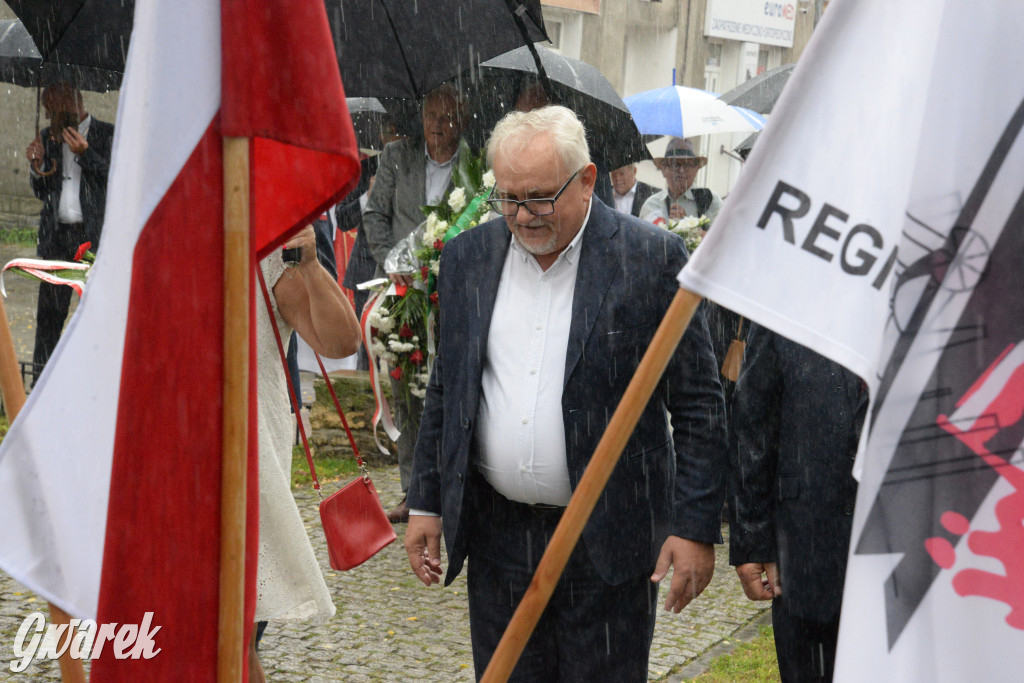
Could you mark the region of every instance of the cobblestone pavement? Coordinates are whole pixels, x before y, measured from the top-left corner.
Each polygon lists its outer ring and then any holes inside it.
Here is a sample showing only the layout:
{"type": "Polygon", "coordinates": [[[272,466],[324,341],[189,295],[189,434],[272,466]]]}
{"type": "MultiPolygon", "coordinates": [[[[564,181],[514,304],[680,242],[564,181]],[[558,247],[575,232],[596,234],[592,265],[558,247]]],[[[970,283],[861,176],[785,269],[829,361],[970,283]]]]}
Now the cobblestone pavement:
{"type": "MultiPolygon", "coordinates": [[[[295,494],[338,609],[336,617],[316,628],[302,622],[270,624],[261,646],[261,656],[270,681],[295,683],[308,681],[385,682],[426,681],[442,683],[473,680],[464,573],[449,588],[427,588],[411,575],[401,540],[405,525],[398,527],[399,539],[360,568],[345,573],[330,570],[312,490],[299,490],[295,494]]],[[[727,566],[725,546],[718,546],[715,578],[706,591],[679,615],[659,612],[649,666],[650,681],[667,681],[671,673],[722,642],[765,611],[765,606],[747,601],[731,568],[727,566]]],[[[24,673],[16,674],[9,670],[15,634],[23,619],[32,611],[45,611],[45,602],[0,572],[0,681],[60,681],[56,661],[34,661],[24,673]]],[[[397,468],[371,470],[386,508],[400,500],[397,468]]],[[[332,484],[325,484],[325,491],[333,491],[332,484]]]]}
{"type": "MultiPolygon", "coordinates": [[[[338,610],[336,617],[314,628],[304,622],[270,624],[261,647],[261,656],[270,681],[292,683],[325,681],[368,682],[456,682],[473,680],[464,573],[449,588],[426,588],[412,576],[401,541],[405,526],[398,527],[399,539],[363,566],[348,572],[331,571],[312,489],[296,490],[296,496],[338,610]]],[[[718,546],[715,578],[705,592],[679,615],[659,612],[649,666],[650,681],[667,681],[672,673],[727,639],[765,612],[765,605],[747,601],[731,568],[727,566],[725,546],[718,546]]],[[[0,681],[60,681],[57,662],[37,659],[22,674],[10,672],[15,634],[25,617],[36,610],[46,613],[46,603],[0,571],[0,681]]],[[[34,282],[12,275],[6,278],[9,297],[5,302],[20,359],[30,359],[37,287],[34,282]]],[[[397,468],[373,469],[371,473],[387,509],[397,503],[401,496],[397,468]]],[[[33,253],[34,249],[0,244],[0,263],[33,253]]]]}

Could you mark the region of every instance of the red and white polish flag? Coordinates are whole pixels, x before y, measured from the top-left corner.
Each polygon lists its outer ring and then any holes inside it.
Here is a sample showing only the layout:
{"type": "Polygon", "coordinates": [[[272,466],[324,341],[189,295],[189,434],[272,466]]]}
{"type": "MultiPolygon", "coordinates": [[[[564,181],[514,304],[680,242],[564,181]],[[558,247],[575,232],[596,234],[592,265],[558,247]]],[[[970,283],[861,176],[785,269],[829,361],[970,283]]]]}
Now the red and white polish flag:
{"type": "MultiPolygon", "coordinates": [[[[140,623],[146,611],[160,627],[161,654],[149,662],[102,658],[92,664],[93,680],[209,680],[216,666],[219,552],[223,298],[223,203],[222,136],[250,137],[253,262],[348,192],[358,175],[358,155],[323,3],[315,0],[163,0],[137,4],[129,57],[118,111],[102,250],[77,313],[0,451],[0,568],[71,615],[107,622],[140,623]]],[[[248,551],[254,553],[256,535],[255,448],[250,448],[248,551]]],[[[254,562],[248,562],[246,615],[254,614],[254,562]]],[[[250,415],[250,445],[254,444],[255,424],[250,415]]]]}

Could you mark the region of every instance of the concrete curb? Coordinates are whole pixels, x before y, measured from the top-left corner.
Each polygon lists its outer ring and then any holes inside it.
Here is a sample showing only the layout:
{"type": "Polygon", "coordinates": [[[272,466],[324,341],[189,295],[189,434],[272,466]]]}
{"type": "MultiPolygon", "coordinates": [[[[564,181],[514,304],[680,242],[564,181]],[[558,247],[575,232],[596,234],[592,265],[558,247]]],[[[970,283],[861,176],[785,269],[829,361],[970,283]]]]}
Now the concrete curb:
{"type": "Polygon", "coordinates": [[[740,644],[751,641],[759,635],[761,626],[771,626],[771,609],[766,610],[746,624],[735,631],[729,639],[718,643],[666,679],[666,683],[684,683],[693,679],[708,671],[713,660],[723,655],[729,654],[740,644]]]}

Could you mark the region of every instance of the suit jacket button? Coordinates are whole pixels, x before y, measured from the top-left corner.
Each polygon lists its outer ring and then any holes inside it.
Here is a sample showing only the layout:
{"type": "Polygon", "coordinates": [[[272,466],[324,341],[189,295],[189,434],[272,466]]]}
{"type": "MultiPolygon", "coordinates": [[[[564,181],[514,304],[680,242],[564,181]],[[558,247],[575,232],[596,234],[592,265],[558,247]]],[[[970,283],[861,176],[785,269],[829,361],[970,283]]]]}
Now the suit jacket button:
{"type": "Polygon", "coordinates": [[[854,506],[851,504],[844,504],[842,510],[844,515],[848,516],[852,516],[854,511],[854,506]]]}
{"type": "Polygon", "coordinates": [[[469,430],[471,425],[471,420],[467,417],[463,419],[463,427],[465,430],[469,430]]]}
{"type": "Polygon", "coordinates": [[[457,476],[457,481],[460,483],[464,482],[463,481],[463,475],[462,473],[458,473],[457,476]]]}

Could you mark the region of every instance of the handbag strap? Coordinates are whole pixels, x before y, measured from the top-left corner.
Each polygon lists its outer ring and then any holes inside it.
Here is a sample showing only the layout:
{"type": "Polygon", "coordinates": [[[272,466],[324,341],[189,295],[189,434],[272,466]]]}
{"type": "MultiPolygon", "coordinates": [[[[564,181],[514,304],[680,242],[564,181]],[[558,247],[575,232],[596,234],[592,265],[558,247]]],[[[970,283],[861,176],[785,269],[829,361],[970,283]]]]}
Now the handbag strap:
{"type": "MultiPolygon", "coordinates": [[[[290,401],[296,418],[314,489],[322,501],[323,496],[313,461],[298,403],[298,393],[293,383],[276,317],[270,303],[270,297],[261,268],[257,267],[257,273],[268,314],[278,348],[287,384],[290,401]]],[[[362,459],[348,423],[319,354],[313,351],[345,431],[364,481],[370,482],[369,473],[362,459]]]]}
{"type": "Polygon", "coordinates": [[[302,420],[296,392],[287,363],[286,356],[276,318],[270,302],[270,297],[261,268],[257,262],[256,271],[278,348],[288,388],[289,396],[293,411],[296,417],[307,461],[310,471],[314,489],[322,502],[323,496],[313,462],[308,440],[302,420]]]}
{"type": "Polygon", "coordinates": [[[365,480],[369,480],[369,474],[363,460],[360,455],[359,450],[351,431],[348,423],[329,377],[319,354],[313,351],[321,371],[323,377],[347,436],[358,466],[365,480]]]}
{"type": "Polygon", "coordinates": [[[738,326],[735,338],[736,340],[740,339],[742,333],[742,329],[744,321],[744,316],[739,316],[738,326]]]}

